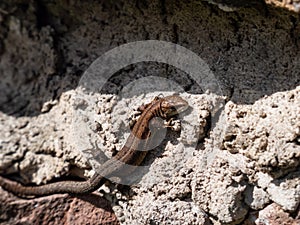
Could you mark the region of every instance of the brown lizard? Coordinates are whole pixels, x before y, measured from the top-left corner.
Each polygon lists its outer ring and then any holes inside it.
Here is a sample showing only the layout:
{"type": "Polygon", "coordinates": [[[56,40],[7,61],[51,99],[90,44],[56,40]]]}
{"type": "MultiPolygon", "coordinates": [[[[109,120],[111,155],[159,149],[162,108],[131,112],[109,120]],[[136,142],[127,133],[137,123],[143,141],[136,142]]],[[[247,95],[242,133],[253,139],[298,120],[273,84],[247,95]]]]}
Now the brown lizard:
{"type": "Polygon", "coordinates": [[[152,118],[157,117],[164,119],[169,119],[186,110],[189,106],[187,102],[177,95],[162,97],[164,98],[157,97],[150,103],[141,108],[142,113],[134,125],[130,134],[125,144],[119,152],[111,159],[102,164],[100,167],[91,178],[85,181],[64,181],[47,184],[39,186],[25,186],[0,176],[0,184],[2,188],[19,196],[40,196],[58,193],[67,193],[76,194],[92,192],[102,186],[109,177],[122,177],[130,175],[133,171],[129,170],[125,165],[130,165],[137,166],[141,164],[147,153],[147,141],[142,141],[150,137],[151,132],[149,128],[149,123],[152,118]]]}

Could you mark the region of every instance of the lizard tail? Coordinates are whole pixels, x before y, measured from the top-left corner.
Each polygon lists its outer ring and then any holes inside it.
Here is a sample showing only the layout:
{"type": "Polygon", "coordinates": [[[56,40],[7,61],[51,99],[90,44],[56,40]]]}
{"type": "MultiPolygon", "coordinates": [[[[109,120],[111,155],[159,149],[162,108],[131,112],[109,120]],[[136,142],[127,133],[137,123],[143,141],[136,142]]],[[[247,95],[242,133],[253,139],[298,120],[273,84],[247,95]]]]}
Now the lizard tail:
{"type": "Polygon", "coordinates": [[[87,193],[92,192],[99,188],[104,183],[105,179],[100,178],[99,176],[95,176],[88,180],[84,181],[64,181],[47,184],[39,186],[25,186],[21,184],[11,180],[5,178],[0,176],[0,186],[4,189],[18,196],[22,197],[37,196],[41,196],[62,193],[67,193],[76,194],[87,193]]]}

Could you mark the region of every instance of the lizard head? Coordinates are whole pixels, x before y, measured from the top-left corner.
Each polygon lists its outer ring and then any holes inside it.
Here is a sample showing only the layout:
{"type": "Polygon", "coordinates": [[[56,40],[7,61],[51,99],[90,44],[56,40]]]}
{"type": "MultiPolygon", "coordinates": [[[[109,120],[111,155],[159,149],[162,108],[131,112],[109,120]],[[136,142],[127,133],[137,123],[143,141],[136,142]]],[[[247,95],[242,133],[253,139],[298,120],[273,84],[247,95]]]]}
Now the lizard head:
{"type": "Polygon", "coordinates": [[[187,101],[186,101],[178,95],[171,95],[173,96],[168,96],[161,99],[161,111],[163,115],[165,118],[169,118],[178,114],[188,109],[189,106],[187,101]]]}

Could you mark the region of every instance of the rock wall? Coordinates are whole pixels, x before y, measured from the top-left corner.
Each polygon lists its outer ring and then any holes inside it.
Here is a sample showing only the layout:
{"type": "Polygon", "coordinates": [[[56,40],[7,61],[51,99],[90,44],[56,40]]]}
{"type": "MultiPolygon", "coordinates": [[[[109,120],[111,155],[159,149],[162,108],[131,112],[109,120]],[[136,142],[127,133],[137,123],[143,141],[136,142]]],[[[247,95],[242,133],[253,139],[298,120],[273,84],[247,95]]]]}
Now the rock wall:
{"type": "MultiPolygon", "coordinates": [[[[176,82],[184,91],[183,96],[193,108],[192,114],[197,118],[185,115],[182,133],[170,132],[161,146],[148,155],[145,165],[150,165],[148,173],[142,177],[138,185],[118,188],[111,184],[96,194],[80,196],[56,195],[33,199],[21,199],[1,189],[0,224],[19,224],[28,221],[33,224],[243,224],[299,224],[300,184],[299,180],[300,136],[300,50],[300,31],[299,14],[258,0],[249,4],[244,1],[206,1],[60,1],[30,1],[14,0],[0,3],[0,121],[0,174],[26,184],[37,185],[67,179],[81,179],[90,177],[96,164],[79,150],[74,142],[73,114],[74,98],[79,95],[78,84],[82,75],[95,59],[114,48],[130,42],[148,40],[159,40],[175,43],[196,53],[210,68],[222,89],[224,97],[205,92],[187,73],[167,64],[148,62],[128,66],[115,74],[107,81],[104,89],[92,96],[97,123],[91,119],[90,148],[96,148],[95,144],[110,158],[125,142],[129,120],[138,106],[151,100],[159,92],[120,97],[131,82],[151,76],[156,76],[176,82]],[[224,103],[222,112],[218,116],[212,112],[220,101],[224,103]],[[178,160],[178,156],[188,149],[191,156],[185,160],[178,160]],[[197,138],[197,145],[191,146],[188,141],[197,138]],[[192,131],[198,131],[197,137],[192,131]]],[[[298,3],[293,1],[281,6],[292,5],[295,9],[298,3]]]]}

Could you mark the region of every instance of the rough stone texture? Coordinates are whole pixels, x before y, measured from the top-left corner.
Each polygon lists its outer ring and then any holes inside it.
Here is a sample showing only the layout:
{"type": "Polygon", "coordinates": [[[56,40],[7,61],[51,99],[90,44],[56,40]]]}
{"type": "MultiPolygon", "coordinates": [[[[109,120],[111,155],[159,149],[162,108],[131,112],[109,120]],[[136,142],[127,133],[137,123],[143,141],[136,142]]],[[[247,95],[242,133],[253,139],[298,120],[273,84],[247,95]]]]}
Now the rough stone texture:
{"type": "Polygon", "coordinates": [[[298,13],[300,10],[300,1],[298,0],[250,0],[252,1],[244,0],[202,0],[216,5],[222,10],[229,12],[240,10],[241,8],[245,8],[254,7],[261,10],[266,3],[278,7],[285,8],[287,9],[298,13]]]}
{"type": "MultiPolygon", "coordinates": [[[[300,113],[300,89],[299,87],[289,92],[278,93],[260,100],[251,106],[240,106],[228,104],[228,115],[227,128],[225,128],[223,147],[233,154],[244,155],[247,159],[247,167],[245,171],[249,176],[250,182],[264,189],[264,200],[266,195],[270,195],[270,199],[280,205],[286,210],[295,211],[299,205],[300,199],[299,164],[300,152],[299,141],[300,113]]],[[[255,204],[255,198],[251,204],[255,204]]],[[[258,205],[254,205],[254,209],[258,207],[258,205]]],[[[253,199],[255,194],[253,193],[253,199]]]]}
{"type": "Polygon", "coordinates": [[[295,211],[299,205],[300,201],[300,181],[299,172],[295,172],[297,173],[292,173],[288,176],[284,177],[283,179],[279,179],[272,181],[269,185],[267,189],[267,191],[269,194],[271,199],[282,207],[284,210],[295,211]]]}
{"type": "Polygon", "coordinates": [[[275,5],[275,6],[279,7],[283,7],[288,9],[299,13],[300,9],[300,1],[298,0],[281,0],[283,1],[279,0],[266,0],[266,3],[275,5]]]}
{"type": "Polygon", "coordinates": [[[251,185],[247,191],[246,189],[245,196],[245,203],[251,207],[252,209],[257,210],[261,209],[268,204],[270,200],[270,196],[269,195],[264,189],[257,186],[251,187],[251,185]]]}
{"type": "Polygon", "coordinates": [[[275,94],[271,97],[265,97],[251,106],[228,104],[228,119],[224,139],[224,148],[232,153],[240,153],[250,159],[253,163],[254,169],[269,173],[276,177],[295,169],[299,164],[300,153],[299,149],[300,121],[300,87],[287,93],[279,93],[275,94]]]}
{"type": "Polygon", "coordinates": [[[245,217],[249,208],[243,203],[243,194],[246,188],[246,184],[244,175],[240,171],[235,168],[230,168],[229,164],[224,159],[216,158],[214,164],[213,162],[208,169],[202,173],[197,174],[193,181],[192,185],[193,189],[193,200],[203,209],[215,218],[222,223],[229,223],[233,222],[238,223],[242,221],[245,217]]]}
{"type": "Polygon", "coordinates": [[[63,94],[58,105],[54,105],[51,112],[37,116],[32,118],[28,117],[21,117],[17,118],[1,113],[1,148],[0,156],[2,160],[0,168],[1,172],[9,174],[19,173],[24,183],[28,183],[33,182],[37,184],[44,183],[52,179],[66,174],[72,169],[75,176],[83,176],[84,169],[90,169],[90,167],[80,153],[68,141],[69,137],[70,126],[72,115],[68,108],[70,107],[68,102],[70,98],[71,94],[63,94]],[[81,170],[76,170],[76,168],[81,168],[81,170]],[[26,143],[32,143],[29,145],[26,143]]]}
{"type": "Polygon", "coordinates": [[[134,211],[128,211],[131,213],[131,217],[134,217],[133,222],[128,222],[123,224],[174,224],[178,225],[183,224],[203,224],[207,225],[211,224],[208,219],[208,215],[202,211],[199,207],[195,206],[192,202],[176,200],[174,201],[170,201],[167,205],[165,200],[158,200],[149,195],[144,196],[144,201],[149,203],[147,205],[147,209],[145,212],[145,204],[140,205],[137,203],[134,211]],[[140,211],[144,211],[144,215],[142,218],[139,212],[138,214],[135,213],[140,211]]]}
{"type": "MultiPolygon", "coordinates": [[[[275,215],[280,214],[279,225],[299,220],[299,103],[300,65],[300,30],[299,15],[284,9],[267,5],[262,1],[226,1],[225,7],[218,1],[106,1],[100,2],[58,1],[30,1],[14,0],[0,2],[0,77],[0,173],[26,184],[40,184],[71,176],[88,178],[104,158],[114,155],[124,142],[128,133],[129,118],[141,103],[146,103],[159,93],[166,94],[164,89],[150,89],[148,83],[130,88],[131,82],[150,76],[157,76],[177,82],[185,92],[184,96],[194,108],[190,114],[184,116],[181,133],[170,132],[161,146],[149,154],[144,165],[150,165],[147,175],[140,178],[140,183],[127,191],[105,190],[119,221],[125,224],[235,224],[239,223],[258,224],[275,221],[275,215]],[[80,90],[75,90],[82,74],[94,60],[108,50],[125,43],[149,39],[169,41],[190,49],[202,58],[210,67],[222,88],[228,102],[220,115],[213,110],[224,102],[224,98],[208,94],[199,96],[205,91],[188,75],[174,67],[151,62],[128,66],[114,75],[100,92],[90,96],[91,109],[85,118],[88,126],[85,136],[74,136],[74,109],[86,109],[86,98],[73,100],[82,96],[80,90]],[[104,155],[91,149],[103,150],[104,155]]],[[[107,209],[103,215],[102,196],[93,196],[89,200],[58,195],[30,200],[19,200],[1,189],[0,217],[3,224],[19,224],[29,220],[41,224],[61,224],[62,219],[67,224],[85,223],[98,224],[101,220],[116,223],[114,215],[107,209]],[[93,201],[100,203],[89,205],[93,201]]],[[[297,7],[297,1],[280,1],[286,5],[297,7]]],[[[160,84],[152,79],[152,88],[160,84]]]]}

